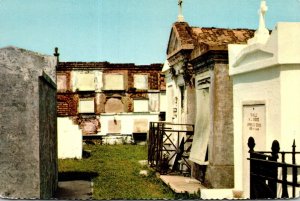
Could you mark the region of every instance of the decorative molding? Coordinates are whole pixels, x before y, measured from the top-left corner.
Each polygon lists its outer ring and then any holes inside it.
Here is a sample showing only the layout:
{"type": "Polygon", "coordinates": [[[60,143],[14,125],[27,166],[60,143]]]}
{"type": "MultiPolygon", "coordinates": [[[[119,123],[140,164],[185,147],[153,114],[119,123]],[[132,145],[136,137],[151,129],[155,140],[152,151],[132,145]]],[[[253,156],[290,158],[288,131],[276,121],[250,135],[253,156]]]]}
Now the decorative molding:
{"type": "MultiPolygon", "coordinates": [[[[236,57],[236,61],[234,62],[232,66],[235,67],[239,66],[242,64],[247,64],[256,62],[262,60],[268,59],[273,57],[274,55],[273,53],[269,52],[259,49],[255,49],[245,48],[244,50],[240,52],[240,54],[236,57]]],[[[259,46],[258,48],[260,48],[259,46]]]]}

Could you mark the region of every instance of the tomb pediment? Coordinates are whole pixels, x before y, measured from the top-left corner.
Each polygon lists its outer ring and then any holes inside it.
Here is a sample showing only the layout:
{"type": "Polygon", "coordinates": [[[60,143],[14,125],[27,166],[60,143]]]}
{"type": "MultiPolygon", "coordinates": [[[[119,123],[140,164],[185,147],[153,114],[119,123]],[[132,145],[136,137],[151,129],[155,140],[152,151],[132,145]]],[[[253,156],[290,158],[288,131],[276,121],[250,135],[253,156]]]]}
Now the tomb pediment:
{"type": "Polygon", "coordinates": [[[181,50],[192,50],[194,47],[193,39],[189,31],[190,27],[189,26],[186,22],[178,22],[174,23],[172,28],[171,31],[168,44],[167,51],[168,58],[172,56],[181,50]]]}
{"type": "Polygon", "coordinates": [[[173,29],[172,28],[171,35],[169,41],[168,49],[167,50],[167,54],[169,54],[180,48],[180,44],[178,44],[179,42],[178,43],[178,38],[176,36],[176,34],[175,34],[173,29]]]}
{"type": "Polygon", "coordinates": [[[274,55],[273,53],[259,48],[253,49],[250,47],[249,49],[248,47],[246,48],[240,52],[240,53],[236,58],[235,62],[233,63],[233,67],[235,67],[251,63],[262,61],[274,57],[274,55]]]}

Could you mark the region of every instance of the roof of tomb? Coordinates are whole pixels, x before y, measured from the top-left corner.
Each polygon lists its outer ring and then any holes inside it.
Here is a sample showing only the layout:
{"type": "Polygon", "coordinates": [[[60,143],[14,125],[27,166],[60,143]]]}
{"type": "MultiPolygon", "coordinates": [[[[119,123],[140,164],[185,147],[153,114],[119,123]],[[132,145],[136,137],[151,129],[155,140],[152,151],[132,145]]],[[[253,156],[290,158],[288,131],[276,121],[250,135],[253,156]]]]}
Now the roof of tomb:
{"type": "Polygon", "coordinates": [[[191,27],[185,22],[177,22],[173,24],[169,39],[167,51],[167,57],[169,58],[181,51],[187,51],[191,52],[191,57],[195,58],[201,55],[210,50],[228,50],[228,44],[244,44],[248,42],[246,41],[254,36],[254,30],[246,29],[230,29],[226,28],[206,27],[191,27]]]}

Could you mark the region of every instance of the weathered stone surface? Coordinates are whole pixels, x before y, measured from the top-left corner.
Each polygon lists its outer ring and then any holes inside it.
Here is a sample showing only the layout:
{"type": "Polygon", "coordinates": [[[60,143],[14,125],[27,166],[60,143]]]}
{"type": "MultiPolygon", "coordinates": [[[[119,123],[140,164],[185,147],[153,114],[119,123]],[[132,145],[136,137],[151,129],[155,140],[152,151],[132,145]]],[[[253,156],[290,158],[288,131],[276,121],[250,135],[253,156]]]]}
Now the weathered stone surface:
{"type": "Polygon", "coordinates": [[[109,120],[108,123],[108,133],[120,133],[121,131],[121,121],[119,120],[109,120]]]}
{"type": "Polygon", "coordinates": [[[81,98],[79,99],[78,112],[81,113],[95,113],[95,102],[94,98],[81,98]]]}
{"type": "Polygon", "coordinates": [[[61,92],[66,91],[68,87],[67,86],[67,76],[64,74],[58,74],[57,77],[57,90],[61,92]]]}
{"type": "MultiPolygon", "coordinates": [[[[214,151],[209,152],[209,161],[211,165],[222,165],[226,166],[229,165],[233,166],[233,111],[232,88],[232,83],[229,77],[228,68],[229,68],[227,64],[216,64],[214,71],[214,90],[213,103],[214,101],[213,110],[214,117],[213,122],[213,134],[209,144],[209,149],[214,151]]],[[[233,181],[233,174],[232,179],[233,181]]]]}
{"type": "Polygon", "coordinates": [[[134,121],[134,125],[133,132],[147,132],[149,128],[148,121],[147,119],[135,119],[134,121]]]}
{"type": "Polygon", "coordinates": [[[108,113],[117,113],[124,112],[124,106],[121,100],[122,99],[116,98],[111,98],[109,99],[108,99],[105,105],[105,112],[108,113]]]}
{"type": "Polygon", "coordinates": [[[232,166],[223,166],[225,165],[217,166],[215,165],[214,167],[213,165],[207,167],[207,171],[205,177],[205,182],[207,187],[218,188],[233,188],[234,186],[233,173],[234,175],[234,167],[232,166]]]}
{"type": "Polygon", "coordinates": [[[160,96],[159,95],[161,94],[155,93],[150,93],[148,94],[149,100],[149,111],[152,112],[159,112],[160,106],[160,99],[159,101],[160,96]]]}
{"type": "Polygon", "coordinates": [[[50,198],[54,194],[57,187],[58,177],[58,170],[57,163],[58,165],[57,142],[57,128],[56,105],[56,87],[49,84],[49,83],[44,77],[40,77],[39,82],[39,143],[40,157],[39,161],[40,165],[40,198],[50,198]]]}
{"type": "Polygon", "coordinates": [[[55,58],[45,56],[29,51],[13,47],[7,47],[0,50],[0,116],[0,196],[15,198],[50,198],[57,185],[57,171],[56,126],[56,87],[52,80],[55,80],[55,58]],[[46,71],[51,78],[42,72],[46,71]]]}
{"type": "Polygon", "coordinates": [[[89,134],[97,134],[97,133],[100,128],[100,123],[98,119],[96,118],[86,118],[88,119],[83,119],[79,120],[81,121],[80,123],[80,127],[82,130],[82,132],[84,135],[89,134]]]}
{"type": "Polygon", "coordinates": [[[149,110],[149,100],[147,99],[138,99],[133,101],[134,105],[134,112],[148,112],[149,110]]]}
{"type": "Polygon", "coordinates": [[[124,75],[120,74],[104,74],[104,89],[107,90],[124,90],[124,75]]]}
{"type": "Polygon", "coordinates": [[[139,89],[146,89],[147,91],[148,87],[148,74],[135,74],[134,77],[134,88],[139,89]]]}
{"type": "MultiPolygon", "coordinates": [[[[127,64],[113,64],[106,62],[59,62],[57,69],[57,76],[59,83],[59,88],[57,98],[57,109],[59,117],[71,117],[76,119],[75,123],[80,125],[83,130],[83,134],[97,134],[106,135],[110,133],[120,133],[123,135],[128,135],[132,133],[133,129],[133,121],[129,124],[122,120],[122,129],[120,128],[121,124],[116,126],[114,123],[110,123],[111,129],[108,128],[108,118],[105,118],[107,113],[115,115],[117,120],[121,119],[122,114],[129,113],[129,119],[135,116],[134,112],[157,112],[155,115],[157,116],[160,109],[165,110],[160,105],[160,96],[161,90],[165,90],[164,76],[161,74],[162,64],[140,65],[136,65],[131,63],[127,64]],[[89,110],[81,110],[80,101],[87,98],[94,98],[94,110],[91,106],[89,110]],[[101,119],[101,127],[98,126],[98,122],[94,121],[83,123],[82,118],[83,115],[92,115],[97,118],[101,119]],[[150,102],[142,105],[142,110],[134,111],[134,99],[144,99],[150,102]],[[92,86],[94,80],[94,88],[90,87],[85,87],[86,91],[76,90],[78,85],[85,85],[92,86]],[[84,81],[84,79],[89,79],[89,81],[84,81]],[[90,76],[92,74],[95,76],[90,76]]],[[[150,113],[148,116],[143,116],[143,118],[148,118],[148,121],[155,119],[150,113]]],[[[148,129],[147,125],[146,129],[142,129],[145,133],[148,129]]]]}

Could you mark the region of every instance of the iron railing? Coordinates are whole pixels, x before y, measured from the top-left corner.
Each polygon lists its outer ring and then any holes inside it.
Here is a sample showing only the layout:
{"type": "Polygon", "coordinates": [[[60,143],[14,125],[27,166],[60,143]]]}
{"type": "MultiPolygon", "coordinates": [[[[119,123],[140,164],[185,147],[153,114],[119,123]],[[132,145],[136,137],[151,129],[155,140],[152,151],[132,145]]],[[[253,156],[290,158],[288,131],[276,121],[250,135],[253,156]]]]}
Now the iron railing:
{"type": "Polygon", "coordinates": [[[193,137],[194,133],[194,124],[176,124],[165,122],[150,122],[149,134],[148,141],[148,162],[150,166],[155,168],[159,172],[162,174],[166,174],[172,171],[178,170],[182,173],[190,174],[191,168],[188,159],[192,144],[193,137]]]}
{"type": "Polygon", "coordinates": [[[300,165],[296,165],[296,155],[300,153],[300,152],[296,152],[295,140],[294,140],[291,152],[280,151],[280,146],[278,141],[274,140],[272,144],[272,151],[254,151],[255,141],[253,137],[248,138],[248,144],[250,156],[249,161],[250,159],[250,199],[277,198],[279,197],[284,198],[296,198],[296,188],[300,187],[300,183],[298,180],[298,173],[300,176],[300,165]],[[287,156],[291,157],[291,162],[289,163],[286,162],[287,156]],[[289,197],[288,188],[291,188],[292,196],[289,197]],[[279,187],[281,187],[281,192],[278,192],[279,187]],[[281,159],[280,163],[278,160],[279,156],[281,159]],[[291,179],[287,179],[291,176],[291,179]]]}

